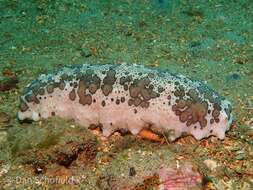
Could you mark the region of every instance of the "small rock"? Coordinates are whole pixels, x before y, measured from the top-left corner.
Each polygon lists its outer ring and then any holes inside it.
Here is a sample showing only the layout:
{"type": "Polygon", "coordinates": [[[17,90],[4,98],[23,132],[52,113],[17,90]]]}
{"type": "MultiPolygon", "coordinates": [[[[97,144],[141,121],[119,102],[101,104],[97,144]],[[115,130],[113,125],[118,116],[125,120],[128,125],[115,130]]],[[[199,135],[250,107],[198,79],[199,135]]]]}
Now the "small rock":
{"type": "Polygon", "coordinates": [[[12,89],[17,88],[17,86],[18,80],[16,76],[10,76],[12,77],[7,76],[7,77],[0,78],[0,91],[8,91],[12,89]]]}
{"type": "Polygon", "coordinates": [[[2,165],[0,169],[0,176],[1,178],[4,174],[8,173],[9,169],[10,169],[10,165],[2,165]]]}
{"type": "Polygon", "coordinates": [[[0,126],[5,126],[9,124],[11,119],[9,115],[4,112],[0,112],[0,126]]]}
{"type": "Polygon", "coordinates": [[[218,166],[216,161],[209,159],[205,160],[204,159],[204,164],[212,171],[214,171],[217,167],[218,166]]]}
{"type": "Polygon", "coordinates": [[[7,135],[8,135],[6,131],[0,131],[0,145],[6,142],[7,142],[7,135]]]}
{"type": "Polygon", "coordinates": [[[129,174],[129,176],[135,176],[136,174],[136,172],[134,167],[130,167],[129,174]]]}
{"type": "Polygon", "coordinates": [[[228,80],[232,81],[235,80],[233,81],[237,80],[240,80],[241,78],[241,76],[239,74],[235,73],[231,74],[229,77],[228,75],[228,80]]]}
{"type": "Polygon", "coordinates": [[[235,158],[237,160],[244,160],[245,159],[245,155],[244,151],[242,151],[240,150],[235,153],[237,154],[235,158]]]}

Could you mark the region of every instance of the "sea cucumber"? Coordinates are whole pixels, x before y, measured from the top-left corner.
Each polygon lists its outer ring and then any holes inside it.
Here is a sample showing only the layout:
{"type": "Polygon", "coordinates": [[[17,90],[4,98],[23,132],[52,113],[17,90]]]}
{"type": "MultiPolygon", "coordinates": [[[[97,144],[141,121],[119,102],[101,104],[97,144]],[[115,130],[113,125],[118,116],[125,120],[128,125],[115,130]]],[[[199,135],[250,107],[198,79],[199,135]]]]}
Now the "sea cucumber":
{"type": "Polygon", "coordinates": [[[41,76],[26,87],[20,99],[20,109],[18,113],[19,120],[30,119],[37,121],[43,118],[47,118],[55,115],[64,118],[70,118],[85,127],[100,125],[104,136],[110,136],[114,131],[123,129],[129,131],[133,134],[138,134],[143,128],[147,128],[158,134],[169,134],[168,138],[172,141],[185,134],[193,135],[198,140],[212,135],[216,136],[220,139],[224,139],[225,133],[229,128],[232,122],[231,107],[231,103],[218,94],[204,83],[190,79],[182,75],[176,75],[166,71],[152,68],[148,68],[141,65],[133,64],[83,64],[63,68],[53,73],[41,76]]]}

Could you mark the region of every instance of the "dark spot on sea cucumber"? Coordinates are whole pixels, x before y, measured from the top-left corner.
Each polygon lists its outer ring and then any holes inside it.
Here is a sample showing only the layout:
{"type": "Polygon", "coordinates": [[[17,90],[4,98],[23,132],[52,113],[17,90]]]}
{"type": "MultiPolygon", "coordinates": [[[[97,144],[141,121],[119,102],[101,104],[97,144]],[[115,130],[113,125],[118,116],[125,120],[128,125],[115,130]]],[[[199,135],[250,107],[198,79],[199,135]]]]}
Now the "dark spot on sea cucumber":
{"type": "Polygon", "coordinates": [[[130,92],[130,96],[133,98],[139,97],[138,96],[140,92],[140,88],[138,87],[130,86],[129,90],[130,92]]]}
{"type": "Polygon", "coordinates": [[[29,108],[27,104],[22,100],[20,102],[20,107],[19,105],[21,112],[24,112],[28,110],[29,108]]]}
{"type": "Polygon", "coordinates": [[[103,108],[106,104],[104,100],[101,102],[102,107],[103,105],[103,108]]]}
{"type": "Polygon", "coordinates": [[[213,124],[214,123],[214,119],[212,117],[210,120],[210,124],[213,124]]]}
{"type": "Polygon", "coordinates": [[[130,82],[131,80],[132,82],[132,77],[130,76],[125,76],[127,77],[124,76],[120,78],[120,83],[119,81],[120,85],[125,85],[125,84],[130,82]]]}
{"type": "Polygon", "coordinates": [[[59,84],[59,88],[60,90],[64,90],[65,86],[66,86],[65,82],[61,81],[59,84]]]}
{"type": "Polygon", "coordinates": [[[102,91],[105,96],[107,96],[112,92],[113,88],[111,85],[102,85],[102,91]]]}
{"type": "Polygon", "coordinates": [[[131,106],[134,104],[134,100],[133,99],[129,99],[128,101],[128,105],[131,106]]]}
{"type": "Polygon", "coordinates": [[[118,105],[120,104],[120,100],[118,98],[116,101],[117,106],[118,105]]]}
{"type": "Polygon", "coordinates": [[[149,106],[149,102],[145,101],[143,101],[140,106],[143,108],[148,108],[149,106]]]}
{"type": "Polygon", "coordinates": [[[53,84],[49,84],[46,88],[48,93],[50,94],[53,93],[54,89],[54,85],[53,84]]]}
{"type": "Polygon", "coordinates": [[[212,113],[212,115],[215,119],[216,118],[219,116],[220,112],[216,109],[214,109],[212,113]]]}
{"type": "Polygon", "coordinates": [[[75,100],[76,96],[75,90],[73,88],[69,94],[69,99],[73,101],[75,100]]]}
{"type": "Polygon", "coordinates": [[[125,101],[125,97],[121,97],[121,102],[124,103],[125,101]]]}
{"type": "Polygon", "coordinates": [[[137,109],[134,109],[134,113],[136,114],[137,113],[137,109]]]}
{"type": "Polygon", "coordinates": [[[50,113],[52,114],[50,115],[55,116],[56,115],[54,111],[50,113]]]}
{"type": "Polygon", "coordinates": [[[96,99],[93,99],[93,103],[96,103],[96,99]]]}
{"type": "Polygon", "coordinates": [[[67,80],[68,79],[68,75],[65,73],[61,75],[61,79],[63,80],[67,80]]]}
{"type": "Polygon", "coordinates": [[[123,87],[126,92],[128,89],[128,85],[125,84],[123,87]]]}
{"type": "Polygon", "coordinates": [[[183,97],[185,94],[184,87],[183,86],[179,86],[174,93],[175,96],[178,97],[183,97]]]}
{"type": "Polygon", "coordinates": [[[163,87],[158,87],[158,92],[161,93],[165,90],[163,87]]]}
{"type": "Polygon", "coordinates": [[[116,71],[111,68],[111,70],[107,71],[106,75],[103,80],[102,92],[103,92],[105,96],[107,96],[112,92],[114,83],[115,83],[116,79],[115,74],[116,76],[116,71]]]}
{"type": "Polygon", "coordinates": [[[37,104],[41,103],[40,102],[36,96],[35,97],[34,93],[30,94],[29,94],[25,96],[26,101],[29,102],[33,102],[37,104]]]}
{"type": "Polygon", "coordinates": [[[111,98],[112,103],[114,100],[114,98],[111,98]]]}
{"type": "Polygon", "coordinates": [[[74,82],[73,85],[74,88],[77,88],[78,86],[77,82],[74,82]]]}
{"type": "Polygon", "coordinates": [[[185,101],[180,99],[177,104],[173,105],[172,108],[176,115],[178,115],[181,122],[186,122],[186,125],[189,126],[198,122],[200,122],[199,123],[202,129],[203,128],[207,125],[207,121],[205,117],[206,117],[208,104],[206,103],[208,102],[196,102],[189,100],[185,101]]]}
{"type": "Polygon", "coordinates": [[[45,89],[44,88],[40,88],[38,91],[39,96],[40,95],[44,95],[45,93],[45,89]]]}
{"type": "Polygon", "coordinates": [[[134,98],[134,105],[137,106],[141,104],[142,100],[140,98],[136,98],[135,100],[134,98]]]}
{"type": "Polygon", "coordinates": [[[210,130],[210,133],[213,133],[213,130],[210,130]]]}
{"type": "Polygon", "coordinates": [[[79,98],[79,103],[83,105],[87,105],[85,104],[90,105],[91,105],[92,101],[92,96],[90,94],[86,95],[81,96],[80,100],[79,98]]]}
{"type": "Polygon", "coordinates": [[[96,84],[90,84],[89,87],[89,91],[91,94],[95,94],[98,88],[96,84]]]}

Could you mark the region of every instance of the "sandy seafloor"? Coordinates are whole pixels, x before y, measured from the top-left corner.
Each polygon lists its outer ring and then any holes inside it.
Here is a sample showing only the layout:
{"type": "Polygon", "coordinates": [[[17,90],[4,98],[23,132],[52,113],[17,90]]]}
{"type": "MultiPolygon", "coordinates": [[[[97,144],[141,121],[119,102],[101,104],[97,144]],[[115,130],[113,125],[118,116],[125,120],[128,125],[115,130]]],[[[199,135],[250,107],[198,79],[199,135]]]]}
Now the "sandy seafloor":
{"type": "Polygon", "coordinates": [[[202,179],[202,183],[188,189],[253,189],[253,183],[253,31],[253,1],[249,0],[234,1],[226,0],[215,1],[189,0],[176,1],[170,0],[89,0],[19,0],[0,0],[0,142],[0,189],[113,189],[158,189],[159,184],[159,168],[183,167],[182,171],[189,166],[193,166],[202,179]],[[141,64],[151,67],[166,69],[173,73],[180,73],[195,79],[205,81],[213,88],[232,102],[237,125],[228,132],[225,140],[221,141],[213,137],[198,142],[191,137],[184,137],[172,143],[161,144],[139,139],[131,135],[121,136],[116,134],[107,140],[97,136],[73,122],[58,118],[30,123],[19,123],[16,117],[19,103],[19,96],[25,86],[39,75],[67,65],[86,63],[114,63],[119,64],[124,62],[141,64]],[[76,180],[72,184],[67,180],[72,177],[76,180]]]}

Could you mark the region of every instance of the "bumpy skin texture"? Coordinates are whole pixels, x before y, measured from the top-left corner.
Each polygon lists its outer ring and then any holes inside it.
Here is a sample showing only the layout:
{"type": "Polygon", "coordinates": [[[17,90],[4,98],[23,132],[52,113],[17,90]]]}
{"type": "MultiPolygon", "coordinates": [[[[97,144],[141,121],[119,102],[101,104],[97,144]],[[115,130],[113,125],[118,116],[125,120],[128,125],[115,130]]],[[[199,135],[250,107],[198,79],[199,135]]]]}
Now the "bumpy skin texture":
{"type": "Polygon", "coordinates": [[[174,75],[168,72],[155,69],[150,69],[140,65],[89,64],[66,67],[52,74],[42,75],[25,89],[21,97],[20,108],[18,115],[19,120],[31,119],[36,121],[45,118],[56,115],[65,118],[71,118],[82,125],[88,127],[94,125],[102,125],[103,135],[108,136],[118,129],[128,130],[133,134],[137,134],[142,128],[148,128],[157,133],[163,134],[167,134],[170,140],[174,140],[184,134],[190,134],[199,139],[213,135],[223,139],[232,122],[231,109],[230,103],[204,84],[200,82],[192,80],[181,75],[174,75]]]}

